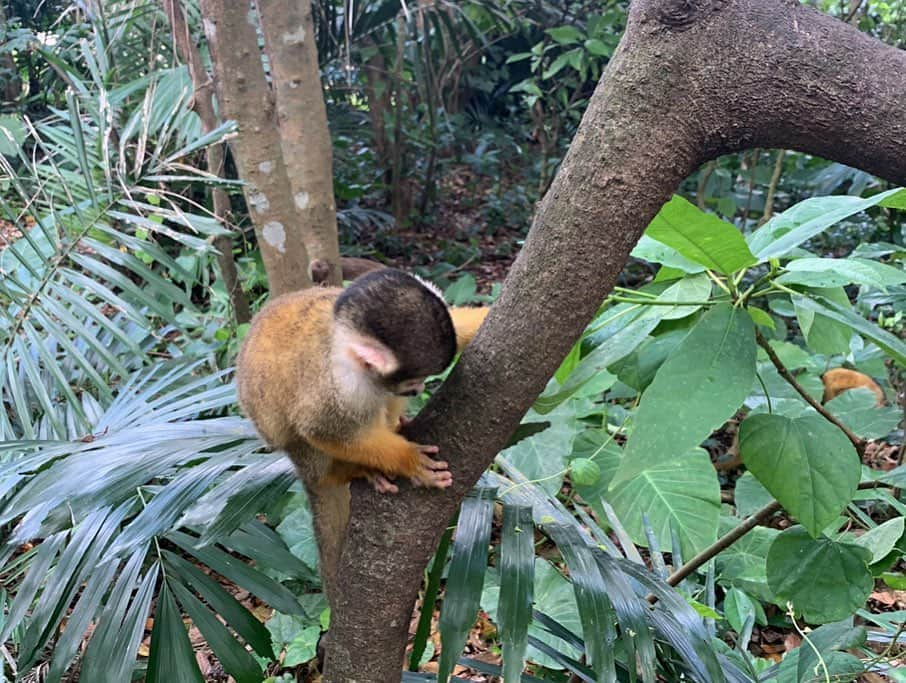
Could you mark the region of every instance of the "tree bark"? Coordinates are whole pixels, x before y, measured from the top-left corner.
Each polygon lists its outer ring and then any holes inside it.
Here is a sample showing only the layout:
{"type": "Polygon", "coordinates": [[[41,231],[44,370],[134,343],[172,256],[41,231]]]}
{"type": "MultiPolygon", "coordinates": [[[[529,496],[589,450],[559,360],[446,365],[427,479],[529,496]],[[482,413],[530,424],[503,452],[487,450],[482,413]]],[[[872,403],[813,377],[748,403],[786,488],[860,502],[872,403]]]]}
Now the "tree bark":
{"type": "Polygon", "coordinates": [[[236,0],[201,0],[205,31],[214,63],[218,100],[223,118],[236,120],[240,133],[230,142],[241,178],[245,182],[244,193],[268,277],[271,296],[311,286],[308,270],[309,260],[302,234],[302,226],[296,215],[280,142],[274,99],[265,77],[250,3],[236,0]]]}
{"type": "Polygon", "coordinates": [[[415,442],[439,444],[441,456],[452,464],[455,485],[443,493],[402,487],[397,496],[382,496],[357,483],[353,488],[352,515],[339,572],[343,596],[332,622],[325,682],[385,683],[399,681],[408,626],[423,571],[448,520],[463,497],[491,461],[594,314],[648,223],[682,180],[703,163],[720,155],[756,147],[795,149],[856,166],[897,183],[906,183],[906,55],[794,0],[634,0],[624,37],[594,94],[559,173],[540,206],[528,238],[489,317],[452,374],[406,432],[415,442]]]}
{"type": "Polygon", "coordinates": [[[339,251],[333,181],[332,147],[321,83],[310,0],[258,0],[259,17],[270,62],[272,84],[275,92],[280,141],[296,212],[310,259],[316,259],[329,266],[327,283],[340,286],[342,279],[339,263],[339,251]]]}
{"type": "MultiPolygon", "coordinates": [[[[197,48],[193,40],[179,0],[163,0],[164,9],[170,24],[175,46],[180,59],[188,67],[194,90],[193,107],[201,120],[203,132],[207,133],[217,128],[218,120],[214,103],[214,85],[205,68],[197,48]]],[[[221,279],[228,294],[236,323],[240,324],[251,321],[251,313],[248,299],[241,286],[233,253],[233,240],[231,235],[223,235],[214,239],[221,279]]],[[[215,216],[226,226],[231,208],[229,196],[223,188],[214,186],[212,190],[213,209],[215,216]]],[[[224,171],[225,149],[223,143],[206,148],[207,171],[221,178],[224,171]]]]}

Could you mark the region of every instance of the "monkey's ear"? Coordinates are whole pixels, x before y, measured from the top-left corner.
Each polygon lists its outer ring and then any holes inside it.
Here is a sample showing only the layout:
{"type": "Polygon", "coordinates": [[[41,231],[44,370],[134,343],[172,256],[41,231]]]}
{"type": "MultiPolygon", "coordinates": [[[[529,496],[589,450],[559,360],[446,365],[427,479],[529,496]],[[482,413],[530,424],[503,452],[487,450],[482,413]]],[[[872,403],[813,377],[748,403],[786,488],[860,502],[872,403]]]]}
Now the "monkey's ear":
{"type": "Polygon", "coordinates": [[[389,375],[398,368],[398,362],[394,354],[388,349],[382,345],[374,343],[370,343],[359,341],[352,341],[349,345],[349,349],[357,361],[366,369],[372,369],[381,375],[389,375]]]}

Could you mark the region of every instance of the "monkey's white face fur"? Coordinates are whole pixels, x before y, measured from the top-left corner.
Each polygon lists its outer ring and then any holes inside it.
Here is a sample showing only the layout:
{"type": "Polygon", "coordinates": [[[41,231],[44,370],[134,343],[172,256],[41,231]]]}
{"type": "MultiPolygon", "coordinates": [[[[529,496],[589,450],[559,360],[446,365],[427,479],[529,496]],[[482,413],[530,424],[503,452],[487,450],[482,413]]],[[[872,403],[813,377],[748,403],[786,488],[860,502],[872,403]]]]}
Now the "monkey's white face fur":
{"type": "Polygon", "coordinates": [[[383,400],[387,393],[403,396],[414,396],[424,390],[425,378],[413,378],[407,379],[394,386],[390,386],[383,380],[398,369],[399,363],[394,353],[378,340],[362,335],[340,322],[334,328],[333,346],[331,356],[334,375],[340,389],[346,396],[360,401],[383,400]]]}

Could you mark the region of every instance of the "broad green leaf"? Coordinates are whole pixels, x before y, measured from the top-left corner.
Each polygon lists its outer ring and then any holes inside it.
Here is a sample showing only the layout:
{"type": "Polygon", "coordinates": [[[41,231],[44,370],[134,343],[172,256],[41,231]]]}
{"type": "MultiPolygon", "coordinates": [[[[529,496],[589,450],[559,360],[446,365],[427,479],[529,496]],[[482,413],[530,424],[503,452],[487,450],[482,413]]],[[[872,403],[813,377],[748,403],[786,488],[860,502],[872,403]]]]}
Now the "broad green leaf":
{"type": "Polygon", "coordinates": [[[605,43],[599,39],[593,38],[592,39],[586,40],[584,44],[589,53],[595,56],[601,56],[608,57],[612,54],[613,49],[605,43]]]}
{"type": "Polygon", "coordinates": [[[676,271],[693,274],[702,272],[706,267],[683,256],[674,248],[660,242],[645,234],[644,233],[631,253],[632,256],[652,263],[657,263],[676,271]]]}
{"type": "Polygon", "coordinates": [[[814,287],[834,287],[852,283],[865,285],[886,291],[888,287],[906,282],[906,271],[867,259],[850,257],[837,259],[833,258],[808,258],[796,259],[786,264],[786,272],[776,280],[783,284],[798,284],[814,287]]]}
{"type": "Polygon", "coordinates": [[[523,439],[514,445],[504,450],[499,454],[516,466],[522,473],[552,495],[560,490],[566,471],[565,458],[570,454],[576,431],[575,419],[557,419],[546,429],[523,439]]]}
{"type": "Polygon", "coordinates": [[[497,615],[499,635],[503,651],[503,683],[519,683],[524,668],[529,624],[531,624],[534,581],[534,530],[531,507],[504,504],[499,563],[501,586],[497,615]]]}
{"type": "Polygon", "coordinates": [[[812,538],[802,526],[795,526],[781,533],[772,543],[767,556],[767,573],[769,586],[775,594],[778,605],[782,606],[788,601],[792,603],[795,610],[811,623],[826,623],[846,618],[864,605],[873,587],[873,579],[867,565],[872,553],[864,548],[855,545],[835,542],[825,537],[812,538]]]}
{"type": "Polygon", "coordinates": [[[794,301],[797,308],[813,311],[842,324],[850,326],[854,331],[864,338],[872,342],[889,354],[900,366],[906,366],[906,344],[895,336],[865,319],[850,308],[823,297],[814,298],[801,296],[795,296],[794,301]]]}
{"type": "Polygon", "coordinates": [[[899,191],[886,197],[878,204],[881,206],[899,209],[906,210],[906,189],[899,189],[899,191]]]}
{"type": "Polygon", "coordinates": [[[7,114],[0,115],[0,154],[8,156],[16,156],[22,144],[25,140],[27,136],[27,132],[20,116],[7,114]]]}
{"type": "MultiPolygon", "coordinates": [[[[721,582],[741,589],[760,600],[773,600],[773,594],[768,590],[765,560],[769,547],[779,533],[776,529],[764,527],[756,527],[728,548],[717,555],[716,562],[718,574],[721,582]]],[[[721,525],[721,534],[729,532],[740,520],[735,519],[724,519],[721,525]]]]}
{"type": "Polygon", "coordinates": [[[203,678],[196,662],[190,641],[178,607],[168,585],[164,582],[159,593],[152,634],[146,679],[147,683],[173,683],[174,681],[204,683],[203,678]]]}
{"type": "MultiPolygon", "coordinates": [[[[807,307],[800,306],[801,299],[808,297],[801,297],[795,296],[793,302],[797,319],[805,337],[808,347],[818,353],[828,355],[847,354],[853,333],[851,327],[807,307]]],[[[833,301],[842,308],[847,309],[851,308],[845,289],[838,287],[826,289],[811,288],[808,292],[814,296],[820,296],[833,301]]]]}
{"type": "Polygon", "coordinates": [[[866,439],[875,439],[887,437],[899,424],[902,418],[902,413],[899,408],[891,406],[877,406],[877,396],[870,390],[865,388],[855,388],[842,393],[827,403],[826,408],[845,425],[857,435],[866,439]]]}
{"type": "Polygon", "coordinates": [[[692,304],[680,305],[673,307],[666,307],[661,314],[661,320],[681,319],[693,314],[701,308],[701,302],[707,301],[710,297],[712,288],[712,283],[709,277],[703,273],[685,277],[670,286],[656,298],[658,302],[676,302],[680,304],[684,302],[693,302],[692,304]]]}
{"type": "Polygon", "coordinates": [[[853,543],[867,549],[871,552],[871,563],[878,562],[891,552],[903,536],[904,530],[904,517],[895,517],[853,539],[853,543]]]}
{"type": "Polygon", "coordinates": [[[286,653],[283,661],[283,665],[289,667],[294,667],[309,661],[315,657],[317,645],[321,634],[321,629],[319,625],[304,627],[299,634],[286,646],[286,653]]]}
{"type": "MultiPolygon", "coordinates": [[[[644,312],[627,325],[620,327],[609,337],[596,333],[594,336],[597,347],[582,359],[563,384],[552,393],[546,393],[537,399],[533,407],[538,412],[542,414],[548,413],[605,371],[608,366],[632,353],[656,326],[660,320],[660,311],[652,310],[644,312]]],[[[662,307],[650,307],[656,309],[662,307]]]]}
{"type": "MultiPolygon", "coordinates": [[[[751,598],[744,592],[736,588],[731,588],[726,593],[724,601],[724,612],[727,620],[731,626],[737,633],[741,634],[749,621],[754,624],[758,614],[758,603],[751,598]]],[[[751,630],[751,624],[747,627],[751,630]]]]}
{"type": "Polygon", "coordinates": [[[737,480],[734,492],[734,502],[737,514],[742,518],[753,513],[774,501],[774,497],[755,477],[752,472],[747,471],[737,480]]]}
{"type": "Polygon", "coordinates": [[[756,347],[753,322],[745,312],[728,304],[721,304],[713,308],[702,317],[661,366],[652,382],[644,392],[623,459],[612,484],[612,488],[625,482],[651,467],[660,467],[681,457],[697,446],[734,414],[749,394],[755,380],[756,347]]]}
{"type": "Polygon", "coordinates": [[[474,489],[462,503],[454,541],[445,593],[438,626],[441,636],[442,647],[437,676],[439,681],[447,681],[462,652],[469,632],[477,617],[486,570],[496,488],[483,488],[474,489]]]}
{"type": "Polygon", "coordinates": [[[293,495],[283,512],[283,518],[277,526],[276,531],[286,544],[292,554],[299,558],[308,567],[315,570],[318,566],[318,555],[311,513],[306,494],[301,491],[293,495]]]}
{"type": "Polygon", "coordinates": [[[768,328],[772,330],[776,327],[775,322],[768,313],[760,308],[751,305],[746,307],[746,311],[747,311],[755,324],[759,326],[768,328]]]}
{"type": "Polygon", "coordinates": [[[740,425],[740,454],[747,467],[770,492],[813,536],[817,536],[841,511],[852,499],[860,478],[861,465],[854,447],[841,431],[822,417],[814,413],[793,419],[778,415],[753,415],[740,425]]]}
{"type": "Polygon", "coordinates": [[[558,27],[550,28],[544,31],[553,38],[557,43],[564,44],[569,44],[579,42],[584,39],[583,33],[578,29],[570,24],[558,27]]]}
{"type": "Polygon", "coordinates": [[[587,458],[575,458],[570,461],[570,479],[578,486],[593,486],[598,482],[601,476],[601,468],[595,461],[587,458]]]}
{"type": "Polygon", "coordinates": [[[736,227],[710,214],[705,213],[683,198],[675,195],[653,219],[646,231],[646,235],[675,249],[685,257],[709,269],[725,274],[729,274],[754,264],[757,260],[750,251],[742,235],[736,227]]]}
{"type": "Polygon", "coordinates": [[[786,211],[777,215],[748,237],[748,245],[760,262],[788,255],[792,249],[822,232],[832,225],[846,218],[878,204],[899,192],[898,188],[865,199],[847,196],[830,196],[809,198],[795,205],[786,211]]]}
{"type": "Polygon", "coordinates": [[[688,329],[676,329],[667,331],[645,339],[631,354],[614,364],[610,366],[609,370],[616,373],[619,380],[640,392],[644,391],[654,378],[659,368],[686,336],[688,329]]]}
{"type": "Polygon", "coordinates": [[[639,544],[646,544],[643,519],[646,514],[661,548],[670,547],[672,530],[677,530],[687,556],[691,556],[716,541],[720,511],[720,490],[714,468],[706,452],[697,448],[679,457],[674,456],[651,465],[630,479],[612,485],[607,498],[634,541],[639,544]]]}

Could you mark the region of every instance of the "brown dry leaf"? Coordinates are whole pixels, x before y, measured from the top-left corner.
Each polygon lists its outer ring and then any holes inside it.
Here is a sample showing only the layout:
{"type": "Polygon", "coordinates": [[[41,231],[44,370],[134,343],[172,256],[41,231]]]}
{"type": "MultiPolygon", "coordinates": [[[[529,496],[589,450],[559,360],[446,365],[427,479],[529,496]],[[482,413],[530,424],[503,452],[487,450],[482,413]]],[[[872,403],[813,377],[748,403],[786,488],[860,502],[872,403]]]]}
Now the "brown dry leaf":
{"type": "Polygon", "coordinates": [[[148,657],[150,653],[150,640],[146,638],[140,645],[138,649],[138,655],[142,657],[148,657]]]}
{"type": "Polygon", "coordinates": [[[437,673],[439,668],[439,662],[436,660],[427,662],[419,668],[421,671],[429,673],[437,673]]]}
{"type": "Polygon", "coordinates": [[[200,651],[196,651],[195,656],[196,662],[202,675],[207,677],[211,672],[212,668],[211,663],[207,655],[200,651]]]}
{"type": "Polygon", "coordinates": [[[898,607],[906,605],[906,591],[889,589],[871,592],[870,599],[871,599],[887,607],[898,607]]]}
{"type": "Polygon", "coordinates": [[[261,604],[251,610],[256,619],[263,623],[267,621],[273,614],[275,610],[272,608],[264,604],[261,604]]]}
{"type": "Polygon", "coordinates": [[[783,645],[786,652],[789,652],[801,646],[802,642],[802,637],[797,633],[791,632],[786,634],[783,640],[783,645]]]}

